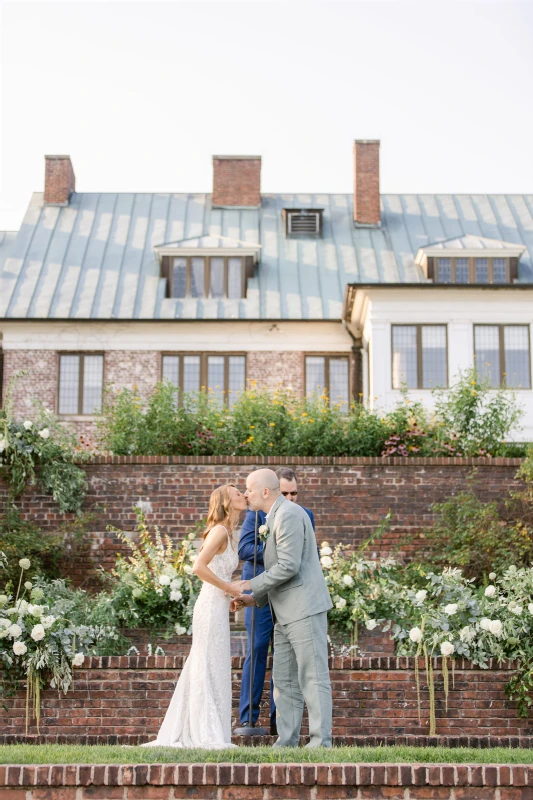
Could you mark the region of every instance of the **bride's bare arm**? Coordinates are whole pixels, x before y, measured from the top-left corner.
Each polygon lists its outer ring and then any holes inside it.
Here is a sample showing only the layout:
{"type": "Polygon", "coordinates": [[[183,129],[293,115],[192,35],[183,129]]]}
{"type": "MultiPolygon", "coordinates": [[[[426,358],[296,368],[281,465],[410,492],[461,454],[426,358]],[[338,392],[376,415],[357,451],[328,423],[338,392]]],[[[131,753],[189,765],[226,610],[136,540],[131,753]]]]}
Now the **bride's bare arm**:
{"type": "Polygon", "coordinates": [[[202,548],[198,554],[192,568],[193,572],[204,582],[212,584],[228,594],[241,594],[231,589],[231,584],[219,578],[209,569],[208,565],[214,556],[220,549],[224,543],[229,546],[227,533],[224,527],[220,526],[216,526],[208,534],[202,548]]]}

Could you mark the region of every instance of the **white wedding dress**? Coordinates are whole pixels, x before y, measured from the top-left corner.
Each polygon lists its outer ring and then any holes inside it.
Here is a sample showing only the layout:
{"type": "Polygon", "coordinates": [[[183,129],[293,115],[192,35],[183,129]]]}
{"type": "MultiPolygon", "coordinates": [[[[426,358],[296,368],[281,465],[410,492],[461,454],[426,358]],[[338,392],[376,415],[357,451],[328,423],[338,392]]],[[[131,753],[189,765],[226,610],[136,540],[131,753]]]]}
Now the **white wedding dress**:
{"type": "MultiPolygon", "coordinates": [[[[233,747],[231,740],[231,724],[232,696],[229,609],[231,598],[220,589],[208,583],[204,582],[194,608],[192,628],[192,647],[184,666],[156,740],[142,746],[164,746],[184,748],[204,748],[213,749],[233,747]]],[[[209,565],[209,569],[225,582],[230,580],[240,560],[228,533],[227,547],[223,553],[215,555],[209,565]]]]}

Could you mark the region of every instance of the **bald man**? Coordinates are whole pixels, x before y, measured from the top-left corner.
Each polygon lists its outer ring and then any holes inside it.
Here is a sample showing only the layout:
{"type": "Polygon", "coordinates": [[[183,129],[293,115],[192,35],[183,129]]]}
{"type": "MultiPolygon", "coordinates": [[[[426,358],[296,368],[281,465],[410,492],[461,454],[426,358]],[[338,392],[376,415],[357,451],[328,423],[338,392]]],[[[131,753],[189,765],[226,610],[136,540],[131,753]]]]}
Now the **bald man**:
{"type": "Polygon", "coordinates": [[[327,626],[327,611],[333,606],[320,564],[311,520],[305,510],[284,498],[280,491],[279,479],[271,469],[261,469],[250,474],[247,479],[245,496],[252,511],[263,511],[266,515],[267,532],[263,555],[265,571],[250,580],[238,581],[233,585],[242,592],[251,590],[252,594],[241,594],[232,604],[233,608],[255,605],[260,609],[270,602],[274,623],[274,660],[273,675],[278,737],[274,747],[297,746],[299,742],[304,702],[308,708],[310,741],[307,747],[332,746],[332,702],[328,663],[327,626]]]}

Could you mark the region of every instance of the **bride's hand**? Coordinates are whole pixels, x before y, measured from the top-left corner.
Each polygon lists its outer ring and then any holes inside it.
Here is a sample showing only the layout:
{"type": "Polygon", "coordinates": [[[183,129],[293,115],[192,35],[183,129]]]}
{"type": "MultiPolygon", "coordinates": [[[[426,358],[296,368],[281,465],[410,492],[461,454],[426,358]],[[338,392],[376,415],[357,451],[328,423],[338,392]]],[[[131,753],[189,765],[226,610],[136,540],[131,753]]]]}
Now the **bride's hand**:
{"type": "Polygon", "coordinates": [[[236,581],[228,584],[228,587],[226,591],[227,594],[233,597],[237,597],[243,594],[243,591],[249,587],[244,585],[247,584],[247,581],[236,581]]]}

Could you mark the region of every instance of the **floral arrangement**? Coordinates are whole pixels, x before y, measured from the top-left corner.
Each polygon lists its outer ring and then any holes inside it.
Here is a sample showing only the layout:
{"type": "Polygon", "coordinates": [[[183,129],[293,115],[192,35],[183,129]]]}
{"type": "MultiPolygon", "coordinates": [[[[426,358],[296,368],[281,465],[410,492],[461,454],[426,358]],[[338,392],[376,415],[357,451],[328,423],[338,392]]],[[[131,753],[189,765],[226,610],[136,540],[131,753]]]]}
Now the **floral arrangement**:
{"type": "Polygon", "coordinates": [[[118,620],[126,627],[167,628],[167,635],[171,635],[171,628],[179,635],[190,633],[194,603],[198,593],[200,582],[192,573],[192,563],[196,556],[195,540],[198,534],[192,531],[176,550],[170,537],[162,535],[156,526],[153,535],[146,524],[143,512],[137,509],[138,525],[138,544],[134,543],[127,534],[114,528],[108,528],[115,532],[131,551],[131,555],[127,557],[118,556],[113,574],[114,582],[111,588],[111,602],[118,620]]]}

